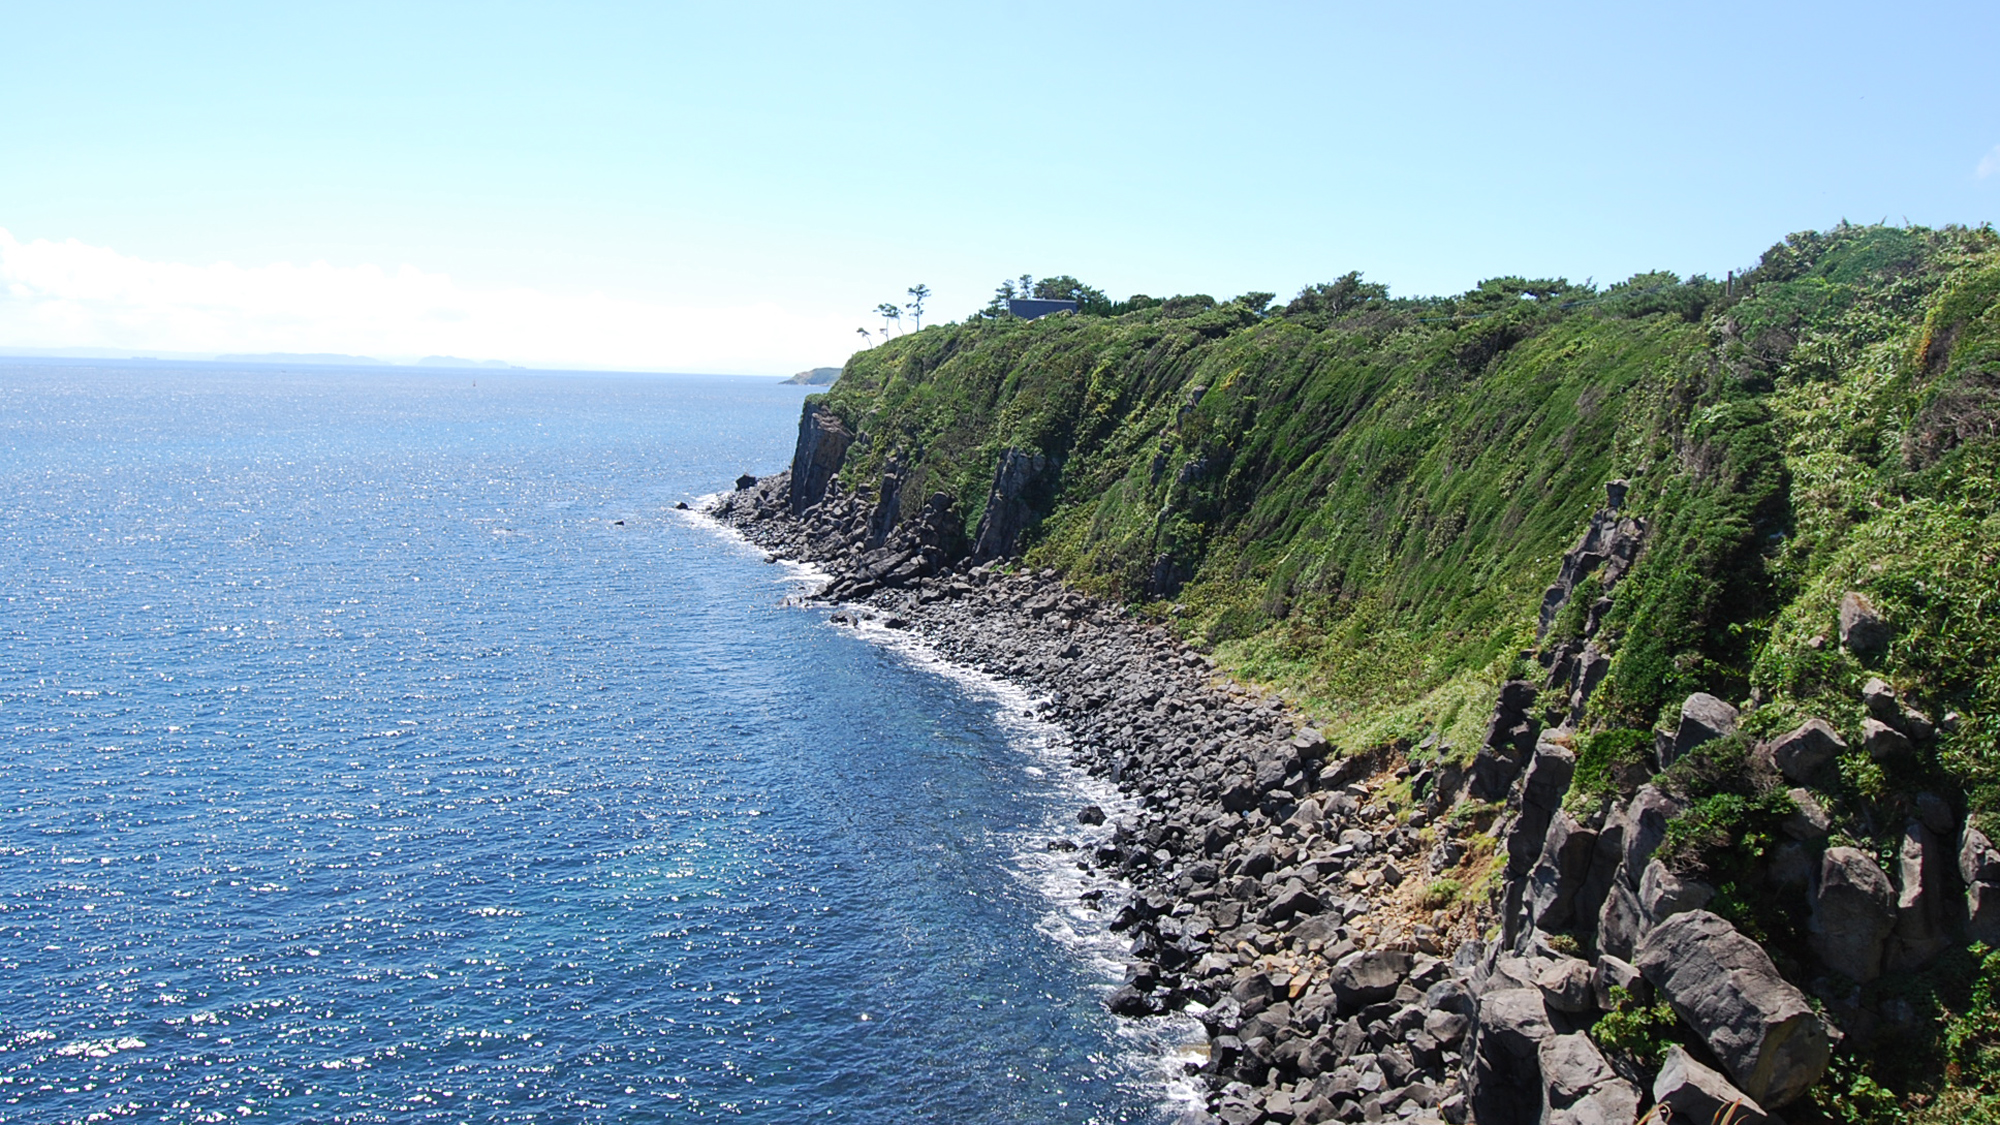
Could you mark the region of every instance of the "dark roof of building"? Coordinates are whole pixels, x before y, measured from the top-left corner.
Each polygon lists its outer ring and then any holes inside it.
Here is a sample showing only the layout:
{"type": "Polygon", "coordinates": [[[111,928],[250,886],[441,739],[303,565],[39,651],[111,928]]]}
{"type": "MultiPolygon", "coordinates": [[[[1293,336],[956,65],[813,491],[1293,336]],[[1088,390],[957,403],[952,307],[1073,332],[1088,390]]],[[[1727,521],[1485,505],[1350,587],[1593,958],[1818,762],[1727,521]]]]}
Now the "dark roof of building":
{"type": "Polygon", "coordinates": [[[1007,303],[1008,311],[1014,317],[1025,320],[1031,320],[1057,312],[1075,312],[1079,306],[1076,300],[1063,300],[1020,298],[1008,298],[1007,303]]]}

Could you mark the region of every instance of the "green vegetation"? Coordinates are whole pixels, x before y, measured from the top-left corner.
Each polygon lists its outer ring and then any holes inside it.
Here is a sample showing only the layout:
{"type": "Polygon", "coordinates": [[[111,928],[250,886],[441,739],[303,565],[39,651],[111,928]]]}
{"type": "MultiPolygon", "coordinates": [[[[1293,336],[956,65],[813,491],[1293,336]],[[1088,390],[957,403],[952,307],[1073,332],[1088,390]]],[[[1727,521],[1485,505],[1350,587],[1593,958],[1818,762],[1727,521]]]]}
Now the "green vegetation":
{"type": "Polygon", "coordinates": [[[1573,812],[1586,812],[1604,798],[1620,795],[1621,789],[1617,779],[1622,772],[1645,763],[1650,757],[1653,741],[1651,731],[1625,729],[1585,733],[1579,738],[1575,749],[1577,764],[1566,802],[1573,812]]]}
{"type": "Polygon", "coordinates": [[[1462,892],[1462,886],[1458,880],[1447,878],[1441,878],[1429,883],[1419,898],[1419,907],[1428,910],[1435,910],[1447,908],[1458,901],[1462,892]]]}
{"type": "Polygon", "coordinates": [[[1604,1050],[1657,1068],[1667,1051],[1677,1040],[1678,1017],[1672,1007],[1663,1001],[1643,1006],[1625,988],[1613,986],[1609,991],[1613,1007],[1590,1028],[1590,1035],[1604,1050]]]}

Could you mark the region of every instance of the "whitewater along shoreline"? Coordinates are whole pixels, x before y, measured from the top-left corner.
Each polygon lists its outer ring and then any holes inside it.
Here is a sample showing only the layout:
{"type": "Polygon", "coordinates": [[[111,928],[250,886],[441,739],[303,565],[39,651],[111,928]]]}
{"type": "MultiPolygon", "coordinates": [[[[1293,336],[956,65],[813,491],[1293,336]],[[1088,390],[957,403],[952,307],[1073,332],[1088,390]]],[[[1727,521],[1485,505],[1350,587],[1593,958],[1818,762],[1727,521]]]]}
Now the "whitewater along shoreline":
{"type": "MultiPolygon", "coordinates": [[[[823,486],[820,501],[796,513],[790,471],[738,483],[705,511],[778,559],[813,564],[832,576],[820,593],[836,625],[874,624],[914,633],[945,660],[1010,681],[1042,701],[1036,717],[1063,730],[1075,765],[1133,797],[1137,813],[1114,822],[1108,843],[1081,849],[1065,836],[1047,842],[1133,887],[1129,902],[1092,902],[1131,943],[1127,981],[1104,1000],[1111,1013],[1136,1021],[1175,1011],[1196,1016],[1208,1035],[1201,1071],[1210,1113],[1229,1123],[1469,1119],[1461,1051],[1477,1008],[1466,974],[1484,946],[1462,941],[1473,923],[1468,913],[1425,912],[1416,902],[1426,862],[1422,807],[1402,815],[1387,798],[1391,785],[1422,793],[1434,780],[1392,751],[1343,757],[1282,700],[1217,676],[1211,661],[1155,625],[1063,586],[1052,573],[946,557],[940,542],[956,532],[943,505],[929,505],[886,535],[863,499],[823,486]],[[1448,953],[1463,948],[1456,970],[1448,953]]],[[[1104,814],[1088,805],[1076,813],[1087,824],[1104,814]]]]}

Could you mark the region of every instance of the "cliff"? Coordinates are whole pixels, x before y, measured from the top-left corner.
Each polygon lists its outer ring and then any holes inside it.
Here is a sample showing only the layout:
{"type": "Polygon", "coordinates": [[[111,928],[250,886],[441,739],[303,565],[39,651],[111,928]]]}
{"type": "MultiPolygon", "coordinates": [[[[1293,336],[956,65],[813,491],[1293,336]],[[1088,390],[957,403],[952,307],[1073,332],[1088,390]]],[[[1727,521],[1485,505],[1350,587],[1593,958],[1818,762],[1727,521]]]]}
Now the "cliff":
{"type": "Polygon", "coordinates": [[[781,382],[788,385],[801,385],[824,386],[833,384],[839,377],[841,369],[837,367],[816,367],[795,374],[781,382]]]}
{"type": "MultiPolygon", "coordinates": [[[[1138,901],[1152,948],[1206,952],[1137,973],[1142,993],[1213,1012],[1211,1069],[1225,1120],[1357,1119],[1388,1110],[1380,1090],[1455,1120],[1628,1119],[1657,1098],[1683,1115],[1742,1096],[1792,1119],[1888,1120],[1993,1113],[2000,1094],[2000,954],[2000,936],[2000,512],[2000,241],[1990,229],[1847,228],[1791,236],[1728,282],[1650,273],[1601,291],[1550,280],[1499,278],[1455,298],[1396,299],[1350,275],[1268,313],[1260,302],[1177,298],[1134,313],[935,326],[855,355],[830,393],[808,402],[795,469],[723,505],[836,571],[829,596],[920,607],[971,596],[1012,564],[1056,582],[1051,606],[1123,606],[1243,682],[1279,693],[1317,727],[1290,755],[1232,745],[1270,724],[1189,740],[1133,776],[1163,801],[1138,901]],[[1449,1044],[1425,1029],[1407,927],[1293,941],[1299,922],[1359,888],[1417,912],[1453,963],[1468,1024],[1449,1044]],[[1416,990],[1391,1010],[1329,998],[1309,1014],[1315,981],[1353,979],[1364,953],[1400,966],[1361,992],[1416,990]],[[1285,969],[1231,957],[1213,901],[1259,919],[1285,969]],[[1339,841],[1363,826],[1406,884],[1339,841]],[[1278,1019],[1273,972],[1295,985],[1278,1019]]],[[[1072,702],[1071,725],[1115,774],[1133,754],[1072,702]]]]}

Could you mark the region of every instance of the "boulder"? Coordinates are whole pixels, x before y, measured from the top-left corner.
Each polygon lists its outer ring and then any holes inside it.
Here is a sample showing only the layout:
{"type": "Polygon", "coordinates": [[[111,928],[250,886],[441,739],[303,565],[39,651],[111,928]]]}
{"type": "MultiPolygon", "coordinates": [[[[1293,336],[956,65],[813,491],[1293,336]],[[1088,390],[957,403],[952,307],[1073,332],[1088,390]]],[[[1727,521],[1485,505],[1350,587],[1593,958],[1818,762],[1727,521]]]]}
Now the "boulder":
{"type": "Polygon", "coordinates": [[[1133,1018],[1148,1016],[1158,1011],[1156,1003],[1151,996],[1133,984],[1127,984],[1116,989],[1107,996],[1104,1003],[1108,1011],[1115,1015],[1133,1018]]]}
{"type": "Polygon", "coordinates": [[[1642,876],[1638,893],[1641,906],[1652,923],[1657,924],[1674,914],[1704,908],[1715,894],[1714,888],[1705,883],[1676,876],[1658,859],[1649,860],[1642,876]]]}
{"type": "Polygon", "coordinates": [[[1458,1012],[1432,1009],[1424,1017],[1423,1030],[1445,1048],[1453,1047],[1462,1040],[1471,1022],[1469,1017],[1458,1012]]]}
{"type": "Polygon", "coordinates": [[[1863,744],[1874,761],[1883,761],[1910,754],[1914,747],[1908,736],[1888,724],[1873,718],[1863,719],[1863,744]]]}
{"type": "Polygon", "coordinates": [[[1542,992],[1547,1007],[1553,1010],[1573,1014],[1589,1012],[1596,1006],[1595,985],[1595,971],[1590,963],[1574,957],[1560,957],[1543,965],[1535,980],[1536,987],[1542,992]]]}
{"type": "Polygon", "coordinates": [[[1886,723],[1896,723],[1900,716],[1901,708],[1893,687],[1880,677],[1871,677],[1864,684],[1862,690],[1862,702],[1871,716],[1886,723]]]}
{"type": "Polygon", "coordinates": [[[1966,885],[1967,938],[2000,946],[2000,854],[1984,834],[1967,822],[1961,834],[1958,860],[1960,877],[1966,885]]]}
{"type": "Polygon", "coordinates": [[[1473,800],[1494,801],[1505,798],[1520,770],[1519,762],[1510,754],[1486,747],[1477,752],[1467,771],[1467,793],[1473,800]]]}
{"type": "Polygon", "coordinates": [[[1810,718],[1806,723],[1764,746],[1761,753],[1786,779],[1796,783],[1808,782],[1829,762],[1846,749],[1846,743],[1832,727],[1819,718],[1810,718]]]}
{"type": "Polygon", "coordinates": [[[1298,916],[1307,916],[1319,913],[1321,909],[1320,899],[1301,880],[1293,879],[1287,881],[1275,894],[1260,916],[1260,920],[1266,924],[1276,923],[1298,916]]]}
{"type": "Polygon", "coordinates": [[[1329,978],[1344,1013],[1392,998],[1411,966],[1411,955],[1397,950],[1382,949],[1362,951],[1350,954],[1337,962],[1329,978]]]}
{"type": "Polygon", "coordinates": [[[1922,821],[1911,821],[1906,827],[1898,857],[1898,886],[1894,942],[1888,961],[1890,968],[1900,971],[1921,968],[1948,945],[1945,913],[1946,861],[1940,840],[1922,821]]]}
{"type": "Polygon", "coordinates": [[[1470,1017],[1477,1013],[1477,1001],[1463,982],[1453,978],[1448,978],[1431,985],[1422,996],[1422,1004],[1426,1010],[1452,1012],[1470,1017]]]}
{"type": "Polygon", "coordinates": [[[1599,949],[1618,957],[1631,957],[1635,952],[1639,942],[1649,927],[1649,921],[1635,891],[1621,878],[1615,880],[1605,900],[1598,920],[1597,937],[1599,949]]]}
{"type": "Polygon", "coordinates": [[[1667,822],[1682,811],[1683,803],[1650,785],[1640,787],[1622,813],[1621,822],[1623,829],[1623,878],[1636,891],[1638,881],[1653,853],[1664,838],[1667,822]]]}
{"type": "Polygon", "coordinates": [[[1550,820],[1539,858],[1529,874],[1526,896],[1530,925],[1553,933],[1567,928],[1573,918],[1575,900],[1588,875],[1599,834],[1584,827],[1568,813],[1558,811],[1550,820]]]}
{"type": "Polygon", "coordinates": [[[1721,1062],[1738,1087],[1765,1107],[1780,1108],[1802,1095],[1825,1074],[1834,1039],[1803,993],[1781,977],[1767,953],[1717,915],[1701,910],[1674,915],[1647,934],[1638,951],[1636,966],[1721,1062]]]}
{"type": "Polygon", "coordinates": [[[1896,924],[1895,893],[1886,874],[1871,857],[1857,849],[1845,846],[1829,848],[1822,857],[1817,888],[1808,925],[1809,942],[1814,952],[1826,966],[1861,984],[1875,979],[1881,973],[1885,941],[1896,924]]]}
{"type": "Polygon", "coordinates": [[[1653,1085],[1653,1098],[1656,1103],[1668,1107],[1671,1121],[1697,1125],[1719,1122],[1725,1109],[1735,1107],[1729,1118],[1736,1125],[1763,1125],[1774,1120],[1752,1099],[1729,1083],[1723,1075],[1695,1060],[1679,1045],[1669,1048],[1653,1085]]]}
{"type": "Polygon", "coordinates": [[[1792,788],[1787,792],[1795,806],[1794,811],[1788,815],[1782,823],[1783,830],[1795,840],[1812,841],[1825,839],[1830,833],[1831,817],[1812,794],[1804,788],[1792,788]]]}
{"type": "Polygon", "coordinates": [[[1473,972],[1469,982],[1474,992],[1482,995],[1487,992],[1508,989],[1532,989],[1539,969],[1535,964],[1522,956],[1501,952],[1473,972]]]}
{"type": "Polygon", "coordinates": [[[1928,745],[1935,740],[1936,726],[1924,712],[1911,708],[1904,708],[1898,716],[1890,722],[1919,745],[1928,745]]]}
{"type": "Polygon", "coordinates": [[[1636,967],[1627,961],[1609,954],[1599,954],[1594,963],[1594,976],[1593,985],[1597,1006],[1607,1012],[1616,1006],[1610,991],[1614,988],[1621,989],[1639,1003],[1644,1004],[1650,1001],[1650,988],[1636,967]]]}
{"type": "Polygon", "coordinates": [[[1534,1125],[1540,1118],[1543,1100],[1539,1056],[1540,1043],[1556,1034],[1547,1017],[1540,991],[1531,988],[1489,991],[1480,998],[1475,1041],[1471,1054],[1467,1094],[1473,1120],[1482,1125],[1534,1125]]]}
{"type": "Polygon", "coordinates": [[[1859,592],[1850,591],[1844,595],[1839,608],[1839,637],[1842,645],[1858,656],[1870,656],[1879,654],[1885,650],[1893,638],[1893,631],[1870,600],[1859,592]]]}
{"type": "Polygon", "coordinates": [[[1738,709],[1713,695],[1697,692],[1684,701],[1669,755],[1659,763],[1663,769],[1698,746],[1735,733],[1739,718],[1738,709]]]}
{"type": "Polygon", "coordinates": [[[1541,1073],[1543,1098],[1539,1125],[1628,1125],[1637,1118],[1641,1093],[1612,1068],[1587,1034],[1577,1033],[1547,1037],[1538,1043],[1537,1060],[1541,1073]]]}

